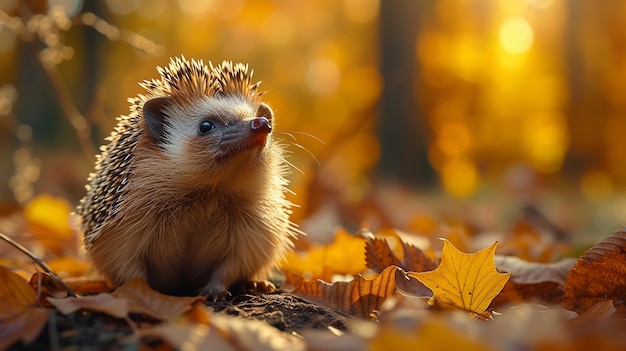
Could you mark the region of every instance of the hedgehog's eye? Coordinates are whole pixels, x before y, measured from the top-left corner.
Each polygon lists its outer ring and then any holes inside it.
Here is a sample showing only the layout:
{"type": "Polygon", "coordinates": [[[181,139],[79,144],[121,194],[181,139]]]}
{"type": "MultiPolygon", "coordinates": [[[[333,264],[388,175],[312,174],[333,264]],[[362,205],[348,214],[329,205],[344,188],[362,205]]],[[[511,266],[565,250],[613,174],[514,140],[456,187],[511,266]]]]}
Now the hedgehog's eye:
{"type": "Polygon", "coordinates": [[[201,135],[204,135],[210,132],[215,129],[215,125],[213,122],[206,120],[202,122],[201,123],[199,127],[199,131],[201,135]]]}

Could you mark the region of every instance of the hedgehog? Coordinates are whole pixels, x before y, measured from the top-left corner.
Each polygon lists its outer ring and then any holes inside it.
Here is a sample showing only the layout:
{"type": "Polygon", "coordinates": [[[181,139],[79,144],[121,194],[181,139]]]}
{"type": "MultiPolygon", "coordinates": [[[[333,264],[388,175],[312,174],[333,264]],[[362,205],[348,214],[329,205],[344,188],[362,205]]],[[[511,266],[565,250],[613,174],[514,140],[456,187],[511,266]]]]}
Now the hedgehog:
{"type": "Polygon", "coordinates": [[[147,92],[129,100],[130,114],[118,117],[118,122],[96,159],[95,170],[88,178],[87,192],[77,208],[87,254],[96,268],[110,284],[118,287],[134,277],[142,277],[154,290],[173,295],[202,295],[212,300],[224,299],[230,295],[228,289],[236,284],[246,284],[267,278],[293,244],[299,230],[289,219],[292,205],[286,198],[288,169],[283,146],[273,137],[274,111],[261,100],[260,82],[252,83],[253,72],[247,65],[225,61],[216,66],[182,56],[170,59],[169,66],[156,68],[161,78],[143,81],[140,85],[147,92]]]}

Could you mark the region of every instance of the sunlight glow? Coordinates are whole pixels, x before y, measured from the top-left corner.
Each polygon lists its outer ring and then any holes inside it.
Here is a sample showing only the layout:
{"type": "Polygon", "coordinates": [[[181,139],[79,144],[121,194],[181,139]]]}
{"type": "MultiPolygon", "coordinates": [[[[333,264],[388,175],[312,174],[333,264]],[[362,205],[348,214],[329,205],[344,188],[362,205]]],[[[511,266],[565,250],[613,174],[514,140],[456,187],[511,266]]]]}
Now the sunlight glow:
{"type": "Polygon", "coordinates": [[[528,51],[532,47],[534,39],[534,32],[530,25],[526,19],[518,16],[507,19],[500,27],[499,34],[500,43],[506,52],[513,54],[522,54],[528,51]]]}
{"type": "Polygon", "coordinates": [[[528,3],[533,7],[539,9],[544,9],[549,7],[553,4],[554,0],[527,0],[528,3]]]}
{"type": "Polygon", "coordinates": [[[329,95],[333,93],[338,89],[341,79],[341,73],[335,61],[329,58],[319,58],[311,62],[307,71],[306,78],[307,84],[312,92],[319,95],[329,95]]]}
{"type": "Polygon", "coordinates": [[[476,166],[472,160],[465,158],[456,158],[449,160],[444,164],[441,174],[443,185],[447,192],[458,197],[469,197],[474,193],[478,185],[479,177],[476,166]]]}

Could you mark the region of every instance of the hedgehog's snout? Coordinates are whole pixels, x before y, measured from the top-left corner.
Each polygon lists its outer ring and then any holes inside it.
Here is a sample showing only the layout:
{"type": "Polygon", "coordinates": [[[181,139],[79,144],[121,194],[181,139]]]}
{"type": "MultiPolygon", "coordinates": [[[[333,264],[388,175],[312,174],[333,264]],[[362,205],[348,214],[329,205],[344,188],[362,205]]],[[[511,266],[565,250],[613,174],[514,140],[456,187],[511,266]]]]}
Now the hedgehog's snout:
{"type": "Polygon", "coordinates": [[[259,117],[254,119],[250,122],[250,126],[252,131],[258,133],[264,133],[268,134],[272,131],[272,127],[271,123],[267,118],[263,117],[259,117]]]}

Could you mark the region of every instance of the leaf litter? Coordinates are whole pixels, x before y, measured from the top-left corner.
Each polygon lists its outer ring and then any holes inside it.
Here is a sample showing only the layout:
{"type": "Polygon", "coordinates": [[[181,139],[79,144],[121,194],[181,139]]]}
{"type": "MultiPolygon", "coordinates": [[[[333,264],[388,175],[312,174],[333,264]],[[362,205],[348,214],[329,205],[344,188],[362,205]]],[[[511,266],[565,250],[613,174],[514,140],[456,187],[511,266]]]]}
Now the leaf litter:
{"type": "MultiPolygon", "coordinates": [[[[430,220],[428,236],[414,236],[391,229],[357,236],[339,228],[329,245],[309,244],[305,252],[290,254],[282,266],[285,277],[281,291],[271,294],[243,294],[226,301],[210,303],[199,297],[173,297],[154,292],[142,279],[134,279],[112,292],[104,282],[94,280],[81,254],[68,255],[68,249],[76,250],[77,234],[68,235],[66,223],[58,219],[45,226],[45,206],[57,206],[58,200],[47,198],[35,203],[27,216],[15,217],[21,224],[14,228],[36,232],[42,255],[80,296],[71,297],[45,273],[34,272],[29,285],[26,266],[15,258],[1,260],[11,268],[0,268],[0,349],[36,346],[40,348],[85,347],[96,348],[121,348],[128,347],[194,349],[219,346],[224,349],[245,350],[319,349],[330,350],[409,348],[414,347],[461,348],[470,350],[572,348],[622,349],[626,344],[624,317],[626,232],[618,231],[577,258],[564,259],[554,262],[547,258],[563,251],[563,247],[550,247],[526,225],[520,225],[512,237],[503,239],[504,254],[496,255],[496,242],[486,243],[472,255],[458,251],[456,244],[465,250],[477,243],[475,234],[465,226],[456,224],[440,231],[453,241],[444,241],[443,251],[432,250],[436,232],[430,220]],[[477,322],[471,315],[480,316],[482,320],[477,322]]],[[[69,214],[53,214],[68,219],[69,214]]]]}

